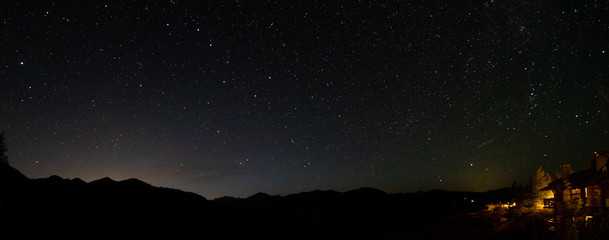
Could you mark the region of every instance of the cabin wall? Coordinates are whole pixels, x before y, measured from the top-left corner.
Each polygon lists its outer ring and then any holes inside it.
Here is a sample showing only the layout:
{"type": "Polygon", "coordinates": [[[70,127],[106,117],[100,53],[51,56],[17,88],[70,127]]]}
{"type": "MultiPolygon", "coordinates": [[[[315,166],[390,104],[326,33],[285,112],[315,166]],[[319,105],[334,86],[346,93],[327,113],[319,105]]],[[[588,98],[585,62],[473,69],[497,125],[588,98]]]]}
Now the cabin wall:
{"type": "Polygon", "coordinates": [[[571,193],[571,189],[569,188],[563,190],[563,201],[571,201],[573,198],[571,193]]]}
{"type": "Polygon", "coordinates": [[[589,207],[602,207],[603,205],[601,191],[601,186],[599,185],[594,185],[587,187],[586,193],[587,192],[586,206],[589,207]]]}

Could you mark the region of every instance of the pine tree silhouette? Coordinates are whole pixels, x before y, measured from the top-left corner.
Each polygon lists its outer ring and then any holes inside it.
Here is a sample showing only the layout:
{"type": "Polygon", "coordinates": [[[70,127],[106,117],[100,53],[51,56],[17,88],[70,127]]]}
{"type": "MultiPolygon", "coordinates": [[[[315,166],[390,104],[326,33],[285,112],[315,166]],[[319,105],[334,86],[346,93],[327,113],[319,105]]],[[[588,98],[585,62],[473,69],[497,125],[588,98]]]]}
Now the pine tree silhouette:
{"type": "Polygon", "coordinates": [[[0,164],[5,165],[9,165],[8,158],[5,154],[7,151],[4,135],[4,132],[1,132],[0,135],[0,164]]]}

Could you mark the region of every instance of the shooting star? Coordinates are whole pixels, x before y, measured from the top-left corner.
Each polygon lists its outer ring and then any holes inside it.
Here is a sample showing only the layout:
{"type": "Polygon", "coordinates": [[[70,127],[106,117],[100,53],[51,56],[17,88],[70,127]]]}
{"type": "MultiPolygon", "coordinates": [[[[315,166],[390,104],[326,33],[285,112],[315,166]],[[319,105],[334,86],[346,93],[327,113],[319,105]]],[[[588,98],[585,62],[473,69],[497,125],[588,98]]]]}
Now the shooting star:
{"type": "Polygon", "coordinates": [[[477,147],[478,149],[488,144],[493,142],[496,138],[500,136],[499,134],[498,136],[496,136],[489,140],[481,144],[477,147]]]}

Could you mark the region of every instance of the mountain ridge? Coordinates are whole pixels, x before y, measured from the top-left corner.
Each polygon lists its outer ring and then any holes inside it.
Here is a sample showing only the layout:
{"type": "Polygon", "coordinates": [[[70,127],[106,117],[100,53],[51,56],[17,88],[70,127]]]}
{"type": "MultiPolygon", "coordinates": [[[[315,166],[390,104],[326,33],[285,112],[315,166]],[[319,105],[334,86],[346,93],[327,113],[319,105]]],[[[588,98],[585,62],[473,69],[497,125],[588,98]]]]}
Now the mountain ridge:
{"type": "MultiPolygon", "coordinates": [[[[55,175],[39,179],[30,179],[9,165],[0,168],[0,202],[0,239],[81,239],[84,235],[91,239],[126,238],[146,238],[169,237],[173,239],[212,238],[239,239],[249,237],[272,239],[317,239],[322,238],[391,239],[395,236],[423,237],[436,232],[428,226],[432,226],[444,216],[482,210],[490,198],[498,196],[497,191],[492,194],[439,191],[404,194],[389,194],[377,189],[366,187],[343,192],[331,190],[316,190],[280,196],[260,192],[246,198],[223,197],[210,200],[195,193],[155,186],[134,178],[118,181],[105,177],[87,183],[79,178],[65,179],[55,175]],[[463,199],[477,199],[472,202],[463,199]]],[[[499,192],[509,197],[508,188],[499,192]]]]}

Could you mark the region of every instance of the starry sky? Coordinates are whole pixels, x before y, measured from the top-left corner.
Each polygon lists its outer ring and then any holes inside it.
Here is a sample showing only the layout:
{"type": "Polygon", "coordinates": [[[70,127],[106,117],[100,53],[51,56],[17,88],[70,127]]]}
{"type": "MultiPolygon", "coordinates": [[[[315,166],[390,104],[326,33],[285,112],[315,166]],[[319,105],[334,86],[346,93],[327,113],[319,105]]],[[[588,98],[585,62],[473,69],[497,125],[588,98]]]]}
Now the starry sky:
{"type": "Polygon", "coordinates": [[[482,191],[509,186],[515,181],[526,184],[540,165],[549,173],[557,172],[559,164],[570,163],[579,171],[592,159],[593,152],[609,148],[609,1],[480,0],[476,1],[168,1],[1,1],[0,6],[0,129],[5,132],[10,164],[33,179],[56,175],[90,181],[107,176],[119,180],[135,177],[152,184],[195,192],[209,198],[224,196],[246,197],[255,193],[287,194],[318,189],[344,191],[366,186],[392,193],[433,190],[482,191]]]}

